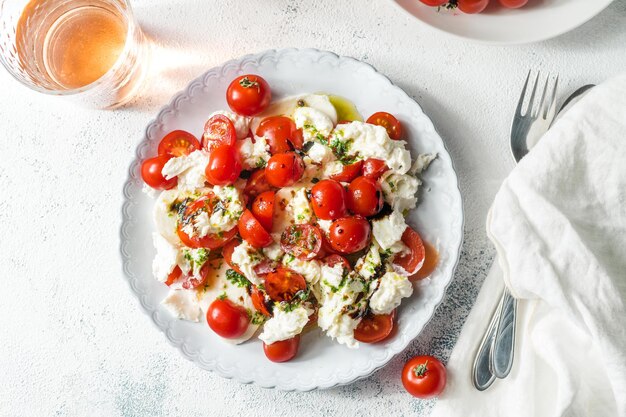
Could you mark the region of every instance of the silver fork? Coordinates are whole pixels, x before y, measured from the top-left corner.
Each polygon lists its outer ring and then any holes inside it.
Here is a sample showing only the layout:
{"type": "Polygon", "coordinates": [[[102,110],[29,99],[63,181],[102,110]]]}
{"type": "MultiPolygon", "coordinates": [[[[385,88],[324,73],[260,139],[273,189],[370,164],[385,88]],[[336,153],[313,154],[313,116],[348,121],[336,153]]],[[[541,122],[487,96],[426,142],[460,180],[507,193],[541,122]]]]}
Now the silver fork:
{"type": "MultiPolygon", "coordinates": [[[[475,387],[479,390],[485,390],[493,383],[496,378],[505,378],[509,373],[512,367],[514,354],[517,302],[505,286],[497,309],[493,314],[485,335],[482,340],[477,352],[472,371],[472,379],[475,387]]],[[[519,162],[537,142],[549,128],[556,114],[556,93],[558,85],[558,75],[555,79],[553,85],[550,85],[550,75],[547,76],[540,99],[536,101],[537,88],[539,84],[540,72],[535,78],[529,98],[527,96],[531,73],[529,70],[516,110],[512,126],[510,144],[512,153],[515,161],[519,162]],[[547,99],[549,89],[552,95],[547,99]],[[527,105],[523,111],[525,102],[527,105]]]]}

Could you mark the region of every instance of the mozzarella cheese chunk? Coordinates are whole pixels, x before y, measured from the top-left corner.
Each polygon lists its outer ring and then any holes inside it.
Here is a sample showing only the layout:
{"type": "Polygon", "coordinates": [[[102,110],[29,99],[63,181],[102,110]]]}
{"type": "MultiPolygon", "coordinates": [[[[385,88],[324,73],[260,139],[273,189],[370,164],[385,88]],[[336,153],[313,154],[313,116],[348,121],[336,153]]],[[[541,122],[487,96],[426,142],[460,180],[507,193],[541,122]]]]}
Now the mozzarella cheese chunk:
{"type": "Polygon", "coordinates": [[[332,120],[323,112],[314,108],[308,107],[297,107],[293,115],[296,127],[301,128],[303,133],[303,137],[306,142],[320,138],[317,136],[320,135],[324,138],[328,137],[333,129],[334,125],[332,120]]]}
{"type": "Polygon", "coordinates": [[[393,253],[397,253],[406,249],[406,247],[401,240],[403,234],[407,227],[404,217],[401,212],[397,210],[382,218],[372,221],[374,238],[380,247],[384,250],[389,250],[393,253]]]}
{"type": "Polygon", "coordinates": [[[237,266],[248,280],[255,285],[260,285],[261,280],[254,270],[254,267],[262,261],[263,257],[259,252],[245,241],[234,248],[231,259],[237,266]]]}
{"type": "Polygon", "coordinates": [[[312,209],[306,194],[307,189],[303,187],[296,191],[295,194],[289,203],[288,211],[290,209],[293,214],[293,219],[296,224],[305,224],[310,222],[312,218],[312,209]]]}
{"type": "Polygon", "coordinates": [[[192,249],[190,248],[183,248],[180,252],[178,260],[178,265],[184,274],[196,277],[200,276],[200,271],[208,259],[209,249],[203,248],[192,249]]]}
{"type": "Polygon", "coordinates": [[[318,282],[320,277],[321,271],[320,261],[314,260],[303,260],[296,258],[292,256],[285,256],[282,263],[292,270],[302,275],[309,284],[314,284],[318,282]]]}
{"type": "Polygon", "coordinates": [[[409,172],[410,174],[415,175],[422,173],[423,171],[427,169],[432,161],[437,158],[436,152],[431,154],[419,154],[409,172]]]}
{"type": "Polygon", "coordinates": [[[380,180],[380,183],[384,199],[394,210],[402,212],[415,208],[417,201],[417,192],[421,184],[420,180],[413,176],[405,174],[395,174],[389,171],[383,174],[380,180]]]}
{"type": "Polygon", "coordinates": [[[179,319],[187,320],[195,322],[199,321],[202,314],[202,311],[199,304],[196,292],[187,290],[171,290],[167,296],[161,303],[173,316],[179,319]]]}
{"type": "Polygon", "coordinates": [[[249,170],[264,167],[267,163],[271,156],[269,152],[269,145],[264,137],[255,136],[255,142],[252,141],[252,138],[246,138],[241,141],[241,145],[239,149],[242,160],[243,169],[247,169],[249,170]]]}
{"type": "Polygon", "coordinates": [[[221,205],[221,209],[214,208],[210,218],[210,227],[211,233],[218,233],[230,230],[235,227],[244,210],[244,205],[239,190],[233,186],[215,186],[213,189],[214,194],[220,201],[221,205]]]}
{"type": "Polygon", "coordinates": [[[334,131],[330,139],[331,146],[334,141],[344,142],[347,149],[346,154],[355,157],[360,157],[364,159],[373,158],[384,160],[392,172],[403,174],[407,172],[411,166],[411,159],[410,152],[405,148],[405,141],[397,141],[390,139],[385,128],[380,126],[370,124],[356,121],[350,123],[339,125],[334,131]]]}
{"type": "Polygon", "coordinates": [[[209,158],[209,154],[202,150],[197,150],[188,155],[171,158],[164,166],[161,172],[163,176],[167,179],[178,177],[178,190],[188,190],[192,191],[198,188],[204,187],[206,180],[205,171],[209,158]]]}
{"type": "Polygon", "coordinates": [[[354,269],[359,275],[367,280],[373,278],[376,274],[377,269],[379,268],[382,263],[378,245],[374,241],[368,251],[364,256],[358,259],[355,265],[354,269]]]}
{"type": "Polygon", "coordinates": [[[312,146],[309,149],[307,153],[308,158],[313,162],[320,164],[328,162],[335,159],[333,152],[330,148],[318,142],[314,142],[312,146]]]}
{"type": "Polygon", "coordinates": [[[180,240],[177,234],[177,213],[171,210],[173,203],[184,199],[184,195],[180,193],[175,189],[170,190],[166,190],[160,193],[155,204],[153,214],[153,218],[156,228],[160,235],[164,237],[169,242],[174,245],[180,244],[180,240]]]}
{"type": "Polygon", "coordinates": [[[370,308],[374,314],[389,314],[400,305],[401,299],[411,296],[413,289],[412,285],[408,278],[395,272],[391,271],[385,274],[381,277],[379,286],[373,293],[370,300],[370,308]]]}
{"type": "Polygon", "coordinates": [[[289,311],[282,310],[278,305],[274,309],[274,315],[264,325],[263,332],[258,337],[267,344],[275,343],[275,342],[292,338],[301,333],[306,324],[308,323],[309,311],[302,306],[297,307],[289,311]]]}
{"type": "Polygon", "coordinates": [[[153,260],[152,267],[153,274],[156,279],[161,282],[167,281],[169,275],[173,270],[177,264],[178,256],[178,249],[175,247],[162,236],[158,233],[153,233],[153,242],[156,249],[156,255],[153,260]]]}
{"type": "Polygon", "coordinates": [[[271,260],[276,261],[280,260],[284,253],[279,243],[275,241],[268,246],[262,249],[264,255],[271,260]]]}
{"type": "Polygon", "coordinates": [[[210,118],[216,115],[223,115],[230,119],[233,124],[235,128],[238,139],[242,139],[247,137],[250,129],[250,118],[233,113],[234,112],[220,110],[213,113],[208,117],[210,118]]]}
{"type": "Polygon", "coordinates": [[[317,218],[317,223],[320,228],[324,233],[328,234],[330,230],[330,227],[332,223],[332,220],[326,220],[317,218]]]}

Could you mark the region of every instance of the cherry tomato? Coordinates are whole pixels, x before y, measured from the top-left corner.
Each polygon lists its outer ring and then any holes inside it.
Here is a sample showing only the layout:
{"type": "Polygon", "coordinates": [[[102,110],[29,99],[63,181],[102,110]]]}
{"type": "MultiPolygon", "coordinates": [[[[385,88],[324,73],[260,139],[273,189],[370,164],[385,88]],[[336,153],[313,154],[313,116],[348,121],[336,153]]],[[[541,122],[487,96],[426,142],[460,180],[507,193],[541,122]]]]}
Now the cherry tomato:
{"type": "Polygon", "coordinates": [[[354,163],[349,165],[345,165],[341,173],[330,176],[330,178],[336,181],[343,182],[350,182],[360,174],[362,169],[363,161],[358,161],[354,163]]]}
{"type": "Polygon", "coordinates": [[[241,115],[248,116],[253,116],[265,110],[271,101],[271,92],[269,84],[261,77],[257,75],[249,74],[237,77],[231,82],[226,92],[226,96],[229,107],[235,112],[241,115]]]}
{"type": "Polygon", "coordinates": [[[265,169],[267,181],[271,185],[277,187],[284,187],[292,185],[298,181],[302,176],[304,172],[304,164],[300,156],[293,152],[287,152],[274,155],[270,158],[265,169]]]}
{"type": "Polygon", "coordinates": [[[256,248],[261,248],[269,245],[273,242],[271,235],[267,232],[259,221],[255,217],[250,210],[245,210],[240,218],[238,222],[238,229],[241,236],[246,241],[252,246],[256,248]]]}
{"type": "Polygon", "coordinates": [[[196,137],[190,133],[182,130],[176,130],[167,134],[160,142],[158,146],[158,155],[170,155],[174,157],[179,157],[184,155],[188,155],[194,151],[200,149],[200,144],[196,137]]]}
{"type": "Polygon", "coordinates": [[[391,333],[394,327],[395,309],[392,313],[379,315],[370,314],[363,317],[354,331],[354,338],[359,341],[365,343],[375,343],[385,340],[391,333]]]}
{"type": "Polygon", "coordinates": [[[236,130],[231,120],[224,115],[219,114],[214,116],[213,116],[206,122],[202,139],[202,147],[205,149],[210,151],[222,145],[234,146],[237,138],[236,130]]]}
{"type": "Polygon", "coordinates": [[[332,248],[340,253],[349,254],[354,253],[365,248],[369,244],[371,237],[371,228],[369,222],[364,218],[360,216],[352,216],[350,217],[344,217],[336,220],[331,224],[329,232],[329,242],[332,248]]]}
{"type": "Polygon", "coordinates": [[[423,3],[429,6],[436,7],[442,6],[448,2],[448,0],[419,0],[423,3]]]}
{"type": "Polygon", "coordinates": [[[302,131],[296,127],[295,123],[291,118],[283,116],[272,116],[266,118],[261,121],[256,131],[256,135],[265,137],[269,145],[271,154],[283,153],[302,148],[303,142],[302,131]]]}
{"type": "Polygon", "coordinates": [[[238,178],[242,168],[239,156],[233,147],[223,145],[212,150],[209,156],[209,161],[205,169],[205,174],[210,184],[217,185],[229,185],[234,183],[238,178]]]}
{"type": "Polygon", "coordinates": [[[209,271],[214,267],[209,260],[200,268],[199,276],[195,276],[189,275],[184,277],[182,281],[182,287],[185,289],[195,289],[201,286],[206,282],[208,275],[209,271]]]}
{"type": "Polygon", "coordinates": [[[271,190],[272,186],[268,182],[267,180],[265,168],[254,171],[248,179],[245,187],[243,193],[249,197],[254,198],[260,194],[267,191],[271,190]]]}
{"type": "Polygon", "coordinates": [[[344,270],[351,271],[352,268],[349,262],[345,257],[338,254],[333,254],[326,256],[323,260],[324,263],[331,267],[333,267],[338,264],[341,264],[344,269],[344,270]]]}
{"type": "Polygon", "coordinates": [[[161,172],[164,166],[172,157],[168,155],[160,155],[155,157],[147,159],[142,163],[141,170],[141,175],[144,182],[151,187],[158,190],[164,190],[174,188],[177,184],[178,178],[176,177],[166,180],[161,172]]]}
{"type": "Polygon", "coordinates": [[[332,180],[322,180],[313,186],[311,193],[311,202],[314,213],[319,219],[330,220],[345,216],[347,212],[346,207],[346,192],[342,185],[336,181],[332,180]]]}
{"type": "Polygon", "coordinates": [[[206,317],[209,327],[216,333],[223,338],[232,339],[240,337],[247,331],[250,321],[247,313],[245,309],[228,299],[218,299],[212,302],[207,311],[206,317]]]}
{"type": "Polygon", "coordinates": [[[233,239],[226,243],[222,249],[222,256],[225,262],[234,270],[240,274],[244,275],[243,273],[236,264],[232,262],[232,255],[235,249],[241,242],[237,239],[233,239]]]}
{"type": "Polygon", "coordinates": [[[285,340],[279,341],[268,345],[263,342],[263,347],[265,355],[270,361],[279,363],[288,361],[294,358],[297,354],[299,346],[300,339],[300,335],[297,335],[292,338],[285,340]]]}
{"type": "Polygon", "coordinates": [[[489,0],[458,0],[458,9],[467,14],[473,14],[480,13],[488,6],[489,0]]]}
{"type": "Polygon", "coordinates": [[[385,128],[390,138],[394,140],[401,140],[403,133],[403,129],[401,124],[392,114],[385,112],[377,112],[372,115],[367,119],[367,123],[381,126],[385,128]]]}
{"type": "Polygon", "coordinates": [[[528,0],[499,0],[500,4],[505,7],[510,8],[518,8],[522,7],[528,3],[528,0]]]}
{"type": "Polygon", "coordinates": [[[258,195],[254,201],[251,207],[252,213],[255,217],[262,225],[267,231],[272,231],[274,209],[275,191],[267,191],[258,195]]]}
{"type": "Polygon", "coordinates": [[[426,399],[438,396],[444,390],[446,383],[446,370],[443,364],[437,358],[430,356],[416,356],[409,360],[405,365],[402,371],[402,382],[405,389],[412,395],[417,398],[426,399]]]}
{"type": "Polygon", "coordinates": [[[168,286],[170,286],[177,281],[178,281],[182,274],[182,271],[179,266],[175,266],[175,267],[169,275],[165,283],[168,286]]]}
{"type": "Polygon", "coordinates": [[[263,314],[263,315],[267,317],[271,317],[271,314],[266,306],[265,295],[257,286],[253,285],[250,293],[251,300],[256,310],[263,314]]]}
{"type": "Polygon", "coordinates": [[[201,238],[195,235],[189,236],[183,229],[185,225],[193,221],[193,218],[203,211],[210,215],[212,213],[215,202],[214,194],[210,193],[188,204],[177,224],[177,233],[182,242],[187,246],[193,248],[203,248],[216,249],[221,247],[235,236],[237,232],[236,227],[228,231],[215,234],[209,234],[201,238]]]}
{"type": "Polygon", "coordinates": [[[383,160],[371,158],[367,159],[363,162],[362,171],[364,176],[377,180],[381,175],[389,169],[389,168],[383,160]]]}
{"type": "Polygon", "coordinates": [[[284,230],[281,236],[281,246],[284,251],[300,259],[310,260],[314,258],[320,251],[322,244],[322,234],[320,229],[315,226],[307,224],[298,224],[296,225],[291,225],[284,230]]]}
{"type": "Polygon", "coordinates": [[[347,199],[347,203],[348,209],[354,213],[367,217],[377,214],[383,207],[384,203],[382,191],[379,183],[374,179],[362,176],[353,180],[348,186],[347,199]]]}
{"type": "Polygon", "coordinates": [[[273,300],[278,302],[287,301],[287,302],[291,301],[297,292],[306,290],[306,281],[302,275],[284,267],[279,267],[276,271],[268,274],[265,279],[265,290],[268,296],[273,300]]]}
{"type": "Polygon", "coordinates": [[[404,232],[401,240],[409,249],[409,253],[400,256],[396,256],[393,261],[394,264],[399,266],[407,272],[408,276],[410,276],[418,272],[424,263],[425,257],[425,247],[419,234],[410,227],[407,227],[404,232]]]}

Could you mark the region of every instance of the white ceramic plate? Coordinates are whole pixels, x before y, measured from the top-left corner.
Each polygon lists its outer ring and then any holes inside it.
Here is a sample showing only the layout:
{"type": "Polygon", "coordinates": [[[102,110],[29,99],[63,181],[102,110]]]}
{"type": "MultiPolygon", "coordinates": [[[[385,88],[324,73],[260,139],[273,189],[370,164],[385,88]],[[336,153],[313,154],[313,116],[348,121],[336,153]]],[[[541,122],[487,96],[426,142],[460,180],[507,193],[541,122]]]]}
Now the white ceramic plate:
{"type": "Polygon", "coordinates": [[[137,158],[130,167],[128,180],[123,189],[125,200],[122,211],[121,246],[124,273],[144,309],[173,346],[177,347],[185,357],[204,368],[245,383],[253,382],[264,387],[303,391],[349,383],[371,374],[404,349],[419,333],[432,316],[452,278],[462,242],[463,216],[461,197],[451,159],[433,125],[416,102],[372,67],[356,60],[321,51],[287,49],[243,57],[210,70],[173,98],[147,127],[145,137],[137,149],[137,158]],[[296,359],[284,364],[275,364],[265,359],[260,340],[255,338],[239,346],[229,345],[209,330],[205,321],[194,323],[174,319],[160,304],[168,289],[151,276],[151,263],[155,252],[151,241],[153,201],[142,192],[140,166],[141,160],[155,155],[158,142],[168,132],[175,129],[183,129],[200,136],[207,116],[213,111],[226,108],[225,91],[231,80],[241,73],[255,73],[264,77],[271,85],[274,98],[306,92],[331,92],[351,99],[365,116],[382,109],[396,115],[404,125],[412,152],[437,152],[439,157],[431,166],[424,177],[425,185],[421,205],[409,215],[409,222],[421,232],[426,240],[435,244],[440,251],[441,262],[431,278],[417,283],[414,295],[403,302],[399,310],[398,332],[390,341],[377,345],[363,345],[357,351],[331,341],[318,330],[302,336],[300,353],[296,359]]]}
{"type": "Polygon", "coordinates": [[[422,22],[434,28],[458,37],[491,44],[518,44],[535,42],[552,38],[572,30],[588,21],[607,7],[614,0],[530,0],[526,6],[517,10],[502,8],[495,0],[491,0],[490,6],[483,13],[475,15],[466,15],[459,11],[440,10],[424,5],[418,0],[391,0],[422,22]]]}

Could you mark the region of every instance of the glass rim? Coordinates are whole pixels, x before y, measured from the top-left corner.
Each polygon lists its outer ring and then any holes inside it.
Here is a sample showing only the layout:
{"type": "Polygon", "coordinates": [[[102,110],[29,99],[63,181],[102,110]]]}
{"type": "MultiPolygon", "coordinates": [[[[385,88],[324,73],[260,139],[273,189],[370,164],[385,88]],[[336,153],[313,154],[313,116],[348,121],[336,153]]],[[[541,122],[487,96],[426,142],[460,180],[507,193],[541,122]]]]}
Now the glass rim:
{"type": "MultiPolygon", "coordinates": [[[[92,82],[84,86],[71,89],[59,90],[61,89],[48,89],[38,86],[33,83],[19,77],[9,66],[5,60],[4,55],[0,52],[0,60],[7,71],[11,76],[21,84],[37,92],[49,95],[60,96],[74,96],[91,90],[108,81],[113,75],[123,64],[124,58],[130,54],[131,46],[134,41],[135,33],[138,28],[133,11],[130,4],[129,0],[116,0],[121,2],[126,6],[127,24],[127,29],[124,47],[114,64],[99,78],[92,82]]],[[[2,5],[5,1],[0,1],[0,12],[2,9],[2,5]]]]}

